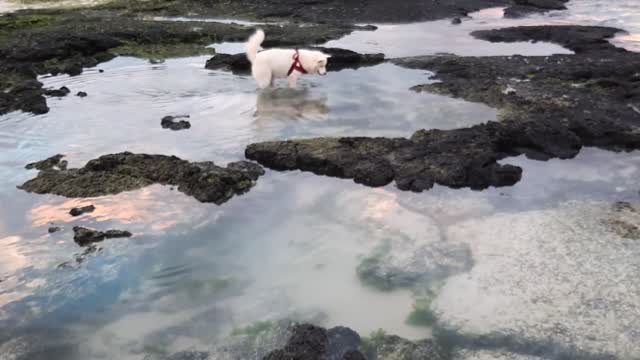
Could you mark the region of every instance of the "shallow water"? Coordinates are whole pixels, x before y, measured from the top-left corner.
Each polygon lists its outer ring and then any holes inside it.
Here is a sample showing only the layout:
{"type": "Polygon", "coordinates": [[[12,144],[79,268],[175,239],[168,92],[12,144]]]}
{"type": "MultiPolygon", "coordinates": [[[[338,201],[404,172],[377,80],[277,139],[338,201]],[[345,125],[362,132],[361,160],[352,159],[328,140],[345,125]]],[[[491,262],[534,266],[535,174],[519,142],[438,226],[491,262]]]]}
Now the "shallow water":
{"type": "Polygon", "coordinates": [[[554,44],[539,42],[492,43],[474,38],[469,33],[479,30],[486,30],[505,27],[539,25],[584,25],[616,27],[625,31],[610,41],[616,45],[631,51],[640,51],[640,2],[630,1],[610,1],[595,0],[591,1],[569,1],[567,11],[554,11],[544,14],[539,14],[519,19],[503,19],[503,8],[490,8],[471,13],[458,25],[452,25],[450,19],[409,24],[378,24],[378,31],[357,31],[340,39],[328,42],[326,46],[341,47],[361,52],[383,52],[389,57],[400,57],[449,53],[464,56],[524,55],[537,56],[556,54],[572,54],[570,50],[554,44]]]}
{"type": "MultiPolygon", "coordinates": [[[[586,148],[575,159],[540,162],[518,157],[502,161],[524,167],[523,180],[512,187],[479,191],[438,187],[421,194],[401,192],[391,186],[372,189],[348,181],[316,176],[308,173],[267,171],[255,188],[221,206],[199,203],[179,192],[157,185],[117,195],[86,199],[69,199],[56,196],[27,194],[14,188],[36,174],[23,168],[26,163],[60,153],[66,154],[71,166],[81,166],[88,160],[107,153],[126,151],[175,155],[188,160],[212,160],[220,164],[242,159],[245,146],[255,141],[318,136],[408,136],[418,128],[458,128],[496,119],[497,111],[484,105],[408,90],[413,85],[429,82],[429,72],[404,69],[388,64],[303,79],[300,90],[281,89],[258,94],[251,78],[202,69],[207,57],[175,59],[154,65],[139,59],[120,57],[75,77],[42,77],[46,87],[68,86],[73,94],[84,90],[89,96],[49,99],[50,113],[36,116],[16,112],[0,117],[0,281],[0,359],[26,358],[31,359],[144,359],[146,355],[191,349],[210,350],[235,330],[256,321],[289,318],[312,319],[324,325],[348,325],[364,335],[378,328],[413,339],[430,337],[430,328],[406,325],[415,295],[411,290],[382,292],[363,285],[355,275],[359,262],[390,238],[413,238],[415,246],[442,238],[460,223],[481,222],[498,214],[517,214],[559,207],[569,201],[638,201],[640,153],[616,153],[586,148]],[[72,241],[73,225],[130,230],[134,238],[108,240],[79,264],[74,257],[84,251],[72,241]],[[160,128],[160,119],[165,115],[190,114],[191,129],[175,132],[160,128]],[[69,208],[94,203],[97,211],[75,218],[68,216],[69,208]],[[52,223],[64,229],[50,236],[46,231],[52,223]]],[[[352,49],[369,52],[384,48],[387,55],[468,51],[473,54],[565,51],[545,44],[512,44],[499,50],[464,34],[476,25],[488,28],[508,24],[503,20],[493,19],[487,11],[484,19],[456,28],[445,23],[433,25],[430,45],[417,50],[384,42],[405,33],[380,28],[386,40],[352,49]],[[438,46],[431,46],[448,37],[451,43],[438,46]]],[[[215,44],[219,52],[241,51],[238,44],[215,44]]],[[[331,45],[354,44],[357,33],[331,45]]],[[[416,35],[423,25],[402,25],[416,35]]],[[[588,14],[591,8],[576,7],[575,14],[588,14]]]]}

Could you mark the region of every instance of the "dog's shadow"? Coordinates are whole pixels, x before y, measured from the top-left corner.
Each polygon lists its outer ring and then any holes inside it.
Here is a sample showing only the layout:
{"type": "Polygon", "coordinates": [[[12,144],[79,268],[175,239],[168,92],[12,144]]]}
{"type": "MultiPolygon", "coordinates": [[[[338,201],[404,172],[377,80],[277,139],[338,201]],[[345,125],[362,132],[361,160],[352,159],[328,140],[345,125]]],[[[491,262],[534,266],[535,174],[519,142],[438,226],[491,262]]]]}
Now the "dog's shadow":
{"type": "Polygon", "coordinates": [[[274,88],[260,90],[257,97],[256,110],[254,114],[258,125],[267,125],[268,122],[278,121],[301,120],[324,120],[328,117],[329,109],[326,96],[313,96],[308,89],[274,88]]]}

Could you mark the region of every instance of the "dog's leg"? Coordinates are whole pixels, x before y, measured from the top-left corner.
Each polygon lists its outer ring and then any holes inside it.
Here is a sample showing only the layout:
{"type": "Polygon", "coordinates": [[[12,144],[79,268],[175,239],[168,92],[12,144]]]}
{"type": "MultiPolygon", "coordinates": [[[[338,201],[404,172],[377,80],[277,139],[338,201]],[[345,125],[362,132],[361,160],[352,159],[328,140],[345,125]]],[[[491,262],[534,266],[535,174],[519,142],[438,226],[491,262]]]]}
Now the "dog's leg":
{"type": "Polygon", "coordinates": [[[254,64],[252,67],[252,74],[257,83],[260,88],[264,89],[270,86],[272,82],[272,73],[270,69],[264,66],[260,66],[260,64],[254,64]]]}
{"type": "Polygon", "coordinates": [[[290,88],[296,88],[297,80],[297,75],[294,71],[288,78],[288,83],[290,88]]]}

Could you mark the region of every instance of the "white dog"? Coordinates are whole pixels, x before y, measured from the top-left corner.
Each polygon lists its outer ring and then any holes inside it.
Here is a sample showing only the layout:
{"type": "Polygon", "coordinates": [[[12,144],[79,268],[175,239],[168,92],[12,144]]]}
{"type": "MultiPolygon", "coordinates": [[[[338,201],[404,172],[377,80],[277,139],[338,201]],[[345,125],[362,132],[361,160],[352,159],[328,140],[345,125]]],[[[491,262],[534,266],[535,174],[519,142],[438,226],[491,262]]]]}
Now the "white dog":
{"type": "Polygon", "coordinates": [[[260,51],[262,42],[264,41],[265,35],[262,30],[258,30],[249,39],[246,46],[246,51],[247,57],[252,65],[252,74],[257,83],[260,88],[265,88],[273,85],[276,78],[287,78],[290,87],[295,88],[298,77],[302,74],[313,74],[326,75],[327,71],[326,66],[330,56],[319,51],[306,50],[280,49],[271,49],[260,51]]]}

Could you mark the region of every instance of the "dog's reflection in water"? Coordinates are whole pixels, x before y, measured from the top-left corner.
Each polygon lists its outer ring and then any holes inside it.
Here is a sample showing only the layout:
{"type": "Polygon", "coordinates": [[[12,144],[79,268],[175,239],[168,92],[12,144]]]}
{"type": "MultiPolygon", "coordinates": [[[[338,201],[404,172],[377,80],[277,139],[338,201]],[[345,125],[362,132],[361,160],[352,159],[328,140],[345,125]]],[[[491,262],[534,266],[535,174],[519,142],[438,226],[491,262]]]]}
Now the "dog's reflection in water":
{"type": "Polygon", "coordinates": [[[257,124],[267,126],[268,122],[294,120],[324,120],[328,117],[329,109],[327,105],[327,96],[312,95],[308,89],[274,88],[268,88],[260,91],[257,97],[256,111],[255,114],[257,124]]]}

